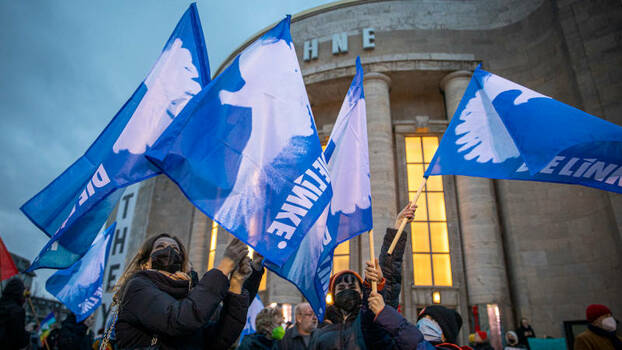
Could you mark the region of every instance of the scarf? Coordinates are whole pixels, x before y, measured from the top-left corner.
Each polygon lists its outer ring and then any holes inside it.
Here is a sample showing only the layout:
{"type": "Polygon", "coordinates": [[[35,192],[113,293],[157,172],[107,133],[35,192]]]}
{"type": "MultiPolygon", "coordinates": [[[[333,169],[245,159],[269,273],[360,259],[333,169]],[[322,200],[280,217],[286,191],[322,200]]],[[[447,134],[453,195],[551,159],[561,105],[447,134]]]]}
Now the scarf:
{"type": "Polygon", "coordinates": [[[611,332],[605,330],[601,328],[595,326],[589,323],[588,328],[589,330],[598,335],[609,339],[616,350],[622,350],[622,340],[620,340],[617,336],[615,331],[611,332]]]}
{"type": "Polygon", "coordinates": [[[136,273],[137,276],[141,275],[149,279],[155,284],[157,288],[177,299],[185,298],[189,294],[190,288],[190,278],[186,279],[176,274],[171,274],[156,270],[143,270],[136,273]]]}

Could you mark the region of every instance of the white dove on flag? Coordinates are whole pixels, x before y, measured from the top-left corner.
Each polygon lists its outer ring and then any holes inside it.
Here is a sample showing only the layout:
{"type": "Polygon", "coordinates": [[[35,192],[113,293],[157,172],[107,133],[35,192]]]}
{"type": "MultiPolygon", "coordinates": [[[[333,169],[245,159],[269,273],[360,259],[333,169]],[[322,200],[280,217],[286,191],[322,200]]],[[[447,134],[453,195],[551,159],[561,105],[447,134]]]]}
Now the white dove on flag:
{"type": "Polygon", "coordinates": [[[485,163],[491,161],[495,163],[501,163],[510,158],[515,158],[519,156],[519,152],[492,103],[499,94],[512,90],[518,90],[522,93],[514,101],[515,105],[526,103],[532,98],[541,97],[548,97],[507,80],[494,75],[488,75],[483,82],[483,89],[478,90],[474,97],[470,99],[458,117],[462,121],[455,129],[456,135],[463,135],[456,140],[456,145],[461,145],[459,152],[470,151],[463,156],[467,160],[475,160],[480,163],[485,163]]]}

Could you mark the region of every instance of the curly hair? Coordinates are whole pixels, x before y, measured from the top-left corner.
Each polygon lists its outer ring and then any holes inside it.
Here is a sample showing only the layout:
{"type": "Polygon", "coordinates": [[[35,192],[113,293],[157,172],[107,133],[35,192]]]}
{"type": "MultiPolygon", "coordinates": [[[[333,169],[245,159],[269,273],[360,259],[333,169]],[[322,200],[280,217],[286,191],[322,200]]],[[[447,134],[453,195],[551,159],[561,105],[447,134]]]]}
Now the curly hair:
{"type": "Polygon", "coordinates": [[[256,317],[255,322],[256,333],[267,335],[271,335],[274,327],[274,320],[276,316],[281,316],[281,310],[277,307],[266,307],[259,312],[256,317]]]}

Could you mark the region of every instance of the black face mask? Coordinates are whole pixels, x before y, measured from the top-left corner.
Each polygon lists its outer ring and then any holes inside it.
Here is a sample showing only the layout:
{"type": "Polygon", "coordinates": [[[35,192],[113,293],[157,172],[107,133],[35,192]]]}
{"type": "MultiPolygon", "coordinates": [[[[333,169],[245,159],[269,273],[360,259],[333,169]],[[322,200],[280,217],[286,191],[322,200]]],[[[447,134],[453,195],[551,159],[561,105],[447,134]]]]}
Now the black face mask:
{"type": "Polygon", "coordinates": [[[170,273],[174,273],[181,270],[182,259],[181,254],[176,251],[170,245],[168,247],[151,252],[151,266],[153,269],[166,271],[170,273]]]}
{"type": "Polygon", "coordinates": [[[351,313],[356,312],[360,310],[361,302],[361,296],[359,292],[355,290],[351,289],[346,289],[336,294],[335,301],[334,305],[340,309],[350,314],[351,313]]]}

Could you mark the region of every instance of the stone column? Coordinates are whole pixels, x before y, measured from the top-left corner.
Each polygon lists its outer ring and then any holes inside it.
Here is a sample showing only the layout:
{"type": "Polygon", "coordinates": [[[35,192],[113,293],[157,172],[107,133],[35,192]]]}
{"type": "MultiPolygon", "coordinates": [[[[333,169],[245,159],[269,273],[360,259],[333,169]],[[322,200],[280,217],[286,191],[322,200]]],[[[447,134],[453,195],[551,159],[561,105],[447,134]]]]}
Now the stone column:
{"type": "MultiPolygon", "coordinates": [[[[370,174],[374,227],[375,255],[378,257],[386,227],[393,226],[397,212],[396,203],[396,191],[393,135],[389,93],[391,79],[385,74],[373,72],[365,75],[364,86],[367,114],[367,123],[369,150],[370,174]]],[[[368,235],[364,234],[360,242],[362,246],[362,254],[361,258],[363,262],[369,260],[369,244],[368,235]]]]}
{"type": "Polygon", "coordinates": [[[210,245],[211,233],[211,221],[208,217],[195,207],[194,208],[190,238],[190,245],[188,248],[189,259],[195,271],[201,276],[205,273],[207,269],[210,245]]]}
{"type": "MultiPolygon", "coordinates": [[[[464,257],[469,305],[498,304],[501,311],[501,319],[512,322],[511,303],[501,233],[494,188],[493,181],[489,179],[463,176],[456,176],[456,183],[464,257]]],[[[470,81],[471,73],[464,71],[458,71],[449,74],[441,80],[441,88],[445,94],[447,117],[451,119],[470,81]]]]}

